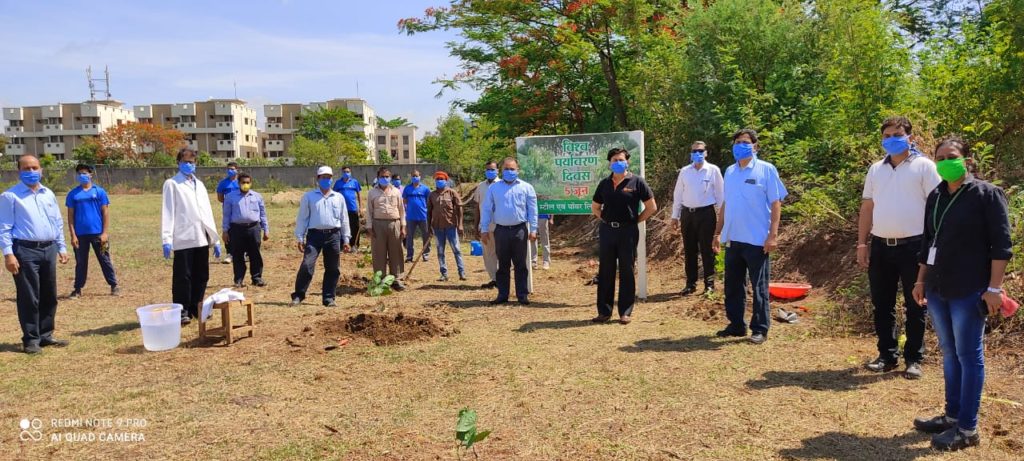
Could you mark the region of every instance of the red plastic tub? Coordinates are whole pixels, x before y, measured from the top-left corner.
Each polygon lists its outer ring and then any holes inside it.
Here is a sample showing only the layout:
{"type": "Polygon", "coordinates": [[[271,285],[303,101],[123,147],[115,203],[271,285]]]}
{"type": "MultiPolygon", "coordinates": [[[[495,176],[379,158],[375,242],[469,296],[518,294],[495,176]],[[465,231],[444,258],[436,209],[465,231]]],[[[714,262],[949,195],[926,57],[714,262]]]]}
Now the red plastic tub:
{"type": "Polygon", "coordinates": [[[782,299],[794,299],[806,296],[809,291],[812,287],[808,284],[779,282],[777,283],[769,283],[769,294],[774,297],[782,299]]]}

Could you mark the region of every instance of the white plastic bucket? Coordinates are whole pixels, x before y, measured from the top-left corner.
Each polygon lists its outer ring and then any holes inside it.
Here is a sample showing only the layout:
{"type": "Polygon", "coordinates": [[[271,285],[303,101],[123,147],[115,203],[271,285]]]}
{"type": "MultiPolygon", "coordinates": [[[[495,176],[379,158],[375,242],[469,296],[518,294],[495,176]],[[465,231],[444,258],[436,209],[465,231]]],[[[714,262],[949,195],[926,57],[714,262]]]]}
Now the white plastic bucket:
{"type": "Polygon", "coordinates": [[[136,309],[142,332],[143,345],[147,351],[162,351],[176,348],[180,344],[181,334],[181,319],[182,305],[165,303],[144,306],[136,309]]]}

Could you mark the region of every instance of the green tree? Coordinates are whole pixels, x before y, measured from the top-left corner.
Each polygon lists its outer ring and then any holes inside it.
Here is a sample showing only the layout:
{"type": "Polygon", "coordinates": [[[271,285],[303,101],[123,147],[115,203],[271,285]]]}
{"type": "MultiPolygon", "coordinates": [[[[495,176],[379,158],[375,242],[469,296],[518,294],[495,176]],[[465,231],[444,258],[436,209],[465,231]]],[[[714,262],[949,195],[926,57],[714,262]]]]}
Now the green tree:
{"type": "Polygon", "coordinates": [[[403,117],[398,117],[393,119],[387,120],[383,118],[378,116],[376,118],[378,127],[385,128],[398,128],[407,126],[411,126],[411,122],[407,119],[403,117]]]}
{"type": "Polygon", "coordinates": [[[377,164],[383,165],[387,165],[392,164],[394,160],[390,153],[385,150],[379,150],[378,153],[377,164]]]}
{"type": "Polygon", "coordinates": [[[446,116],[439,119],[437,131],[427,135],[417,143],[417,155],[420,159],[444,165],[448,173],[455,176],[461,181],[469,181],[477,178],[484,163],[489,160],[498,160],[513,153],[511,140],[497,136],[498,127],[494,123],[482,118],[470,123],[454,111],[450,111],[446,116]]]}
{"type": "Polygon", "coordinates": [[[307,110],[303,111],[300,125],[296,134],[310,140],[327,141],[331,134],[337,134],[348,137],[356,141],[365,141],[361,128],[365,125],[362,119],[354,113],[344,108],[338,107],[334,108],[320,108],[316,110],[307,110]]]}
{"type": "Polygon", "coordinates": [[[341,133],[332,133],[324,140],[313,140],[300,135],[296,137],[290,148],[297,165],[306,166],[329,165],[357,165],[370,163],[365,145],[341,133]]]}
{"type": "Polygon", "coordinates": [[[8,138],[4,135],[0,133],[0,155],[2,155],[6,153],[6,146],[8,142],[8,138]]]}
{"type": "Polygon", "coordinates": [[[102,147],[98,141],[93,137],[90,136],[85,138],[81,144],[72,149],[73,158],[78,161],[85,164],[94,165],[99,162],[99,153],[102,147]]]}

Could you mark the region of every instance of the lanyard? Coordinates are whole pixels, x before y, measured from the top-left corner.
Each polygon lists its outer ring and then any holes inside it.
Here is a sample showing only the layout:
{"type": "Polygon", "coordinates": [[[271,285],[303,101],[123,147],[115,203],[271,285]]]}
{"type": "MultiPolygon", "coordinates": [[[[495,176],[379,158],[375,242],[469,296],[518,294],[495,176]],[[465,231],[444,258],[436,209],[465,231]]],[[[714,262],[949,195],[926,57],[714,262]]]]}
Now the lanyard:
{"type": "Polygon", "coordinates": [[[945,218],[946,214],[952,206],[955,201],[964,190],[964,185],[961,185],[960,189],[955,193],[947,204],[942,213],[940,218],[938,214],[938,200],[936,200],[936,205],[933,211],[933,227],[935,230],[935,234],[933,242],[937,242],[937,237],[945,218]]]}

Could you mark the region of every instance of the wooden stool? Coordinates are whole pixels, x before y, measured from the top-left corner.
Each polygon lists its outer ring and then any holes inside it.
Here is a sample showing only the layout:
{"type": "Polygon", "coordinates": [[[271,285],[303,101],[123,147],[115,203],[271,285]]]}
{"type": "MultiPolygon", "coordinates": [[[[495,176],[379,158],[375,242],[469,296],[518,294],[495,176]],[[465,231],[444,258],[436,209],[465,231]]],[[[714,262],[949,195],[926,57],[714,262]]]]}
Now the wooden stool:
{"type": "Polygon", "coordinates": [[[229,346],[236,338],[236,334],[247,333],[247,337],[254,337],[254,306],[251,300],[234,301],[214,304],[213,310],[221,310],[221,326],[216,328],[207,328],[204,321],[199,323],[199,330],[200,338],[205,338],[209,336],[221,337],[229,346]],[[237,326],[232,324],[232,308],[238,308],[245,307],[247,314],[247,321],[241,325],[237,326]]]}

